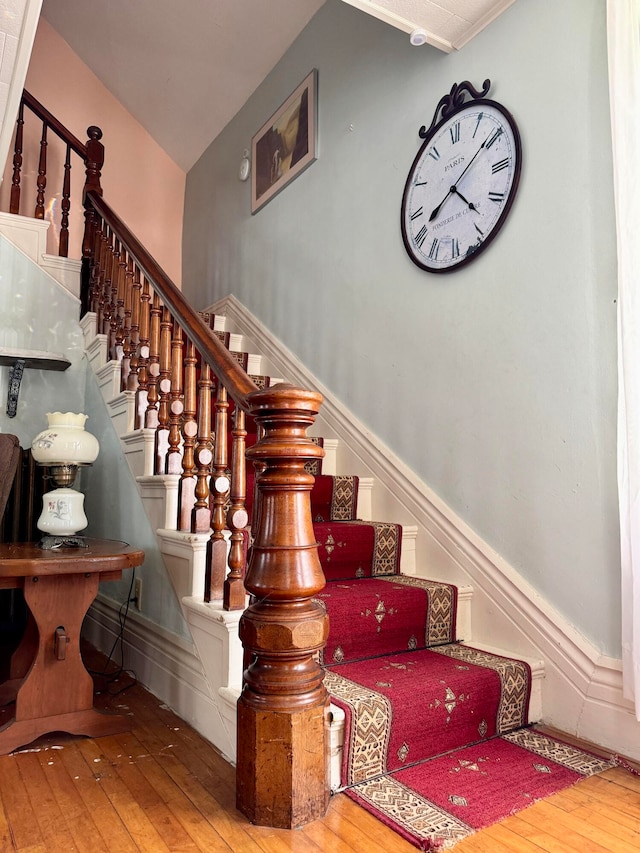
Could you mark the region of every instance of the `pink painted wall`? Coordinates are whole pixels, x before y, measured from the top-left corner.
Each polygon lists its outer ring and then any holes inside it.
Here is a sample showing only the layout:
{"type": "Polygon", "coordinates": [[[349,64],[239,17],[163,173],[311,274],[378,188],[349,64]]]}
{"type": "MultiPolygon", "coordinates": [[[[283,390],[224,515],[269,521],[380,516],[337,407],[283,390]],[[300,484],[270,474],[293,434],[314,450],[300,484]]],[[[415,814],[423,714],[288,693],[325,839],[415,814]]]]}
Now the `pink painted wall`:
{"type": "MultiPolygon", "coordinates": [[[[83,142],[87,139],[86,130],[89,125],[98,125],[103,131],[103,143],[105,147],[105,163],[101,174],[105,200],[124,221],[177,285],[181,286],[182,224],[186,175],[135,119],[111,94],[46,20],[40,18],[25,86],[37,99],[83,142]]],[[[48,214],[56,231],[61,183],[52,178],[47,182],[57,200],[48,206],[48,214]]],[[[81,191],[84,175],[79,162],[72,171],[73,185],[76,191],[81,191]]],[[[78,257],[81,244],[80,224],[77,216],[71,256],[78,257]]],[[[49,145],[50,159],[62,163],[64,156],[63,151],[56,151],[54,139],[49,145]]],[[[29,172],[37,175],[37,165],[32,157],[29,163],[25,155],[25,178],[29,172]]]]}

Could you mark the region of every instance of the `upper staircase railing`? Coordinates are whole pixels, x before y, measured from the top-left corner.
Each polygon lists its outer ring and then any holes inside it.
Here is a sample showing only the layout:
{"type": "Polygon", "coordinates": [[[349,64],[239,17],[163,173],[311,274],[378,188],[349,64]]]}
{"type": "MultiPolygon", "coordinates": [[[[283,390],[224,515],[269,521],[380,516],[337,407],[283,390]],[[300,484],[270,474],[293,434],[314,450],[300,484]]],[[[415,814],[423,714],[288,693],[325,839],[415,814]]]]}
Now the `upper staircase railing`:
{"type": "MultiPolygon", "coordinates": [[[[35,111],[43,121],[36,216],[45,208],[47,127],[53,129],[85,162],[84,208],[85,226],[82,248],[81,313],[94,312],[97,333],[105,336],[110,358],[120,363],[121,389],[135,396],[135,428],[154,430],[155,473],[179,475],[178,530],[190,533],[210,533],[204,601],[221,601],[224,609],[242,609],[250,601],[241,618],[239,631],[249,665],[245,672],[238,707],[237,805],[253,822],[282,827],[298,826],[325,814],[329,793],[326,731],[328,700],[316,654],[325,644],[329,625],[324,608],[314,599],[325,584],[312,525],[309,494],[314,481],[306,466],[325,452],[306,435],[323,401],[319,393],[283,384],[260,389],[175,285],[103,198],[100,180],[104,156],[100,128],[90,126],[84,146],[26,92],[18,119],[13,185],[19,195],[24,105],[35,111]],[[255,493],[251,523],[246,509],[246,458],[255,463],[255,493]],[[271,770],[256,775],[256,752],[260,749],[271,770]]],[[[67,167],[62,199],[69,199],[67,167]]]]}

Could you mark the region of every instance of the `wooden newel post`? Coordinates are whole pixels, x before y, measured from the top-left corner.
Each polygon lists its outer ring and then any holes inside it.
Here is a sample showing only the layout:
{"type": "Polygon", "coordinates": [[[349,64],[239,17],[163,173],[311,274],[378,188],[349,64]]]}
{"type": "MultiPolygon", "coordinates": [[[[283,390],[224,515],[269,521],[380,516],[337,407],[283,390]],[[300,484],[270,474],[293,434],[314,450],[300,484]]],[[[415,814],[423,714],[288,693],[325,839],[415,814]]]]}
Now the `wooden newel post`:
{"type": "Polygon", "coordinates": [[[100,180],[102,167],[104,163],[104,147],[100,141],[103,135],[101,129],[95,126],[90,126],[87,130],[88,140],[86,144],[86,160],[85,164],[86,172],[85,183],[83,191],[83,201],[85,208],[85,225],[82,248],[81,291],[81,313],[82,317],[89,309],[89,292],[90,264],[94,241],[94,232],[96,225],[94,211],[86,197],[87,192],[92,191],[101,196],[103,195],[100,180]]]}
{"type": "Polygon", "coordinates": [[[313,655],[326,645],[329,621],[321,604],[313,599],[325,585],[312,525],[309,494],[315,478],[304,470],[305,462],[322,457],[325,452],[306,437],[306,429],[315,421],[322,395],[283,384],[250,395],[251,413],[264,431],[262,439],[247,451],[247,457],[265,466],[256,483],[260,494],[260,516],[244,585],[253,602],[242,615],[239,630],[245,650],[253,661],[244,673],[242,693],[238,702],[238,730],[236,792],[238,809],[255,824],[283,828],[297,828],[325,815],[329,800],[328,735],[329,701],[321,668],[313,655]]]}

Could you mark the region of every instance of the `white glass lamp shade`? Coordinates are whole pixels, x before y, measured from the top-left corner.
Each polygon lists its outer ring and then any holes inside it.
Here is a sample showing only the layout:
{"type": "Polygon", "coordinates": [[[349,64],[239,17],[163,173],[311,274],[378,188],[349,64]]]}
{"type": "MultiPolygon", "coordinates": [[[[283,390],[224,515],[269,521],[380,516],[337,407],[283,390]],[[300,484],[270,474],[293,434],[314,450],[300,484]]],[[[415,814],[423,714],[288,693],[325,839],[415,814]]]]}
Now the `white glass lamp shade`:
{"type": "Polygon", "coordinates": [[[84,465],[93,463],[97,457],[99,450],[99,444],[96,438],[83,428],[88,416],[82,413],[62,412],[47,413],[48,427],[37,435],[32,442],[32,454],[36,462],[49,466],[62,463],[69,465],[84,465]]]}

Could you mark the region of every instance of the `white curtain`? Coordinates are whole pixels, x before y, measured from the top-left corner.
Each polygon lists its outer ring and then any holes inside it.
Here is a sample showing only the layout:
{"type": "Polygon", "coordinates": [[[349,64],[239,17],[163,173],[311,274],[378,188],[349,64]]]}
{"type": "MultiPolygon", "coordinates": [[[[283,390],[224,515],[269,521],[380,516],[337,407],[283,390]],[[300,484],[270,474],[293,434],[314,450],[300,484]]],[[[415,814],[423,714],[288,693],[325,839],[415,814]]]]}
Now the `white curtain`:
{"type": "Polygon", "coordinates": [[[640,0],[607,0],[607,29],[618,265],[618,478],[622,569],[622,621],[623,685],[625,697],[635,702],[636,716],[640,721],[640,0]]]}

